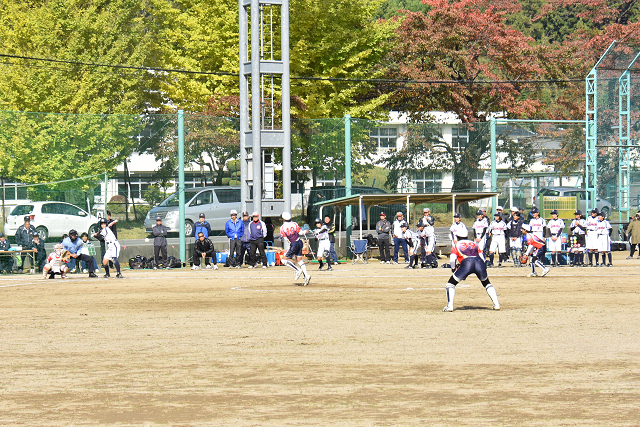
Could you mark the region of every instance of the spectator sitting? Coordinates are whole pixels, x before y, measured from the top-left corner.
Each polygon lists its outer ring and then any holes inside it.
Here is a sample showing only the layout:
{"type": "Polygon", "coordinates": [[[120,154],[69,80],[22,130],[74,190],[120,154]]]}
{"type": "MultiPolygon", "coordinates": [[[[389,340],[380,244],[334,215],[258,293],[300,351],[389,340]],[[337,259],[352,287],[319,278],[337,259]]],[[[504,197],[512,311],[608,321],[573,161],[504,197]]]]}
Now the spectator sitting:
{"type": "Polygon", "coordinates": [[[236,268],[240,268],[244,263],[245,255],[251,253],[250,234],[251,232],[250,227],[251,221],[248,212],[244,211],[242,215],[243,229],[243,234],[241,238],[241,246],[240,255],[237,261],[236,268]]]}
{"type": "Polygon", "coordinates": [[[162,225],[162,218],[158,216],[156,219],[156,225],[152,229],[152,233],[154,237],[154,270],[156,270],[161,266],[165,268],[169,269],[167,262],[167,239],[166,241],[167,231],[166,226],[162,225]],[[160,253],[163,256],[160,259],[160,253]]]}
{"type": "Polygon", "coordinates": [[[199,222],[196,223],[194,227],[194,237],[200,235],[198,234],[202,232],[204,234],[205,238],[209,238],[211,234],[211,230],[210,225],[205,219],[205,214],[200,212],[199,217],[199,222]]]}
{"type": "Polygon", "coordinates": [[[196,241],[194,245],[194,249],[193,262],[192,270],[196,270],[200,269],[200,263],[203,258],[204,260],[206,270],[207,269],[211,269],[210,260],[212,257],[213,261],[213,269],[218,270],[215,249],[213,243],[209,239],[205,237],[203,232],[200,232],[196,241]]]}
{"type": "Polygon", "coordinates": [[[44,242],[40,240],[40,237],[37,233],[33,238],[31,246],[35,253],[34,254],[35,264],[34,268],[36,272],[41,273],[44,265],[46,263],[47,255],[44,242]]]}
{"type": "MultiPolygon", "coordinates": [[[[94,246],[92,242],[88,241],[88,233],[82,233],[80,237],[83,241],[83,245],[81,251],[81,253],[89,257],[93,260],[94,270],[100,270],[94,256],[96,255],[96,251],[94,246]]],[[[88,273],[88,265],[87,263],[92,261],[81,260],[82,267],[83,273],[88,273]]]]}
{"type": "MultiPolygon", "coordinates": [[[[70,270],[73,270],[76,265],[77,260],[87,261],[88,263],[89,278],[96,278],[97,276],[94,271],[93,258],[87,255],[82,254],[81,251],[83,245],[83,241],[79,238],[76,230],[73,229],[69,231],[69,236],[63,240],[62,244],[65,251],[70,251],[71,257],[68,262],[70,270]]],[[[79,271],[80,266],[78,266],[79,271]]]]}
{"type": "MultiPolygon", "coordinates": [[[[10,274],[13,268],[13,260],[11,254],[0,254],[0,273],[5,274],[5,273],[10,274]]],[[[11,244],[6,238],[3,233],[0,232],[0,251],[7,251],[11,248],[11,244]]]]}

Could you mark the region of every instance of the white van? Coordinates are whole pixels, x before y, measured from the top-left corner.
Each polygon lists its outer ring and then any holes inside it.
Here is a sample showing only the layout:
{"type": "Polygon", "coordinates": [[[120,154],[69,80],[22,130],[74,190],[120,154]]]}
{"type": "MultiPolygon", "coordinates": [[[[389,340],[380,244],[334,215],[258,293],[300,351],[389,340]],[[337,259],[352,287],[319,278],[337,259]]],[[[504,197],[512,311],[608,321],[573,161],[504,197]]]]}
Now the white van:
{"type": "MultiPolygon", "coordinates": [[[[224,230],[226,222],[230,219],[230,211],[235,208],[239,214],[238,218],[241,219],[241,196],[239,187],[207,187],[203,188],[190,188],[185,190],[185,236],[193,236],[194,225],[199,219],[199,214],[203,213],[212,230],[224,230]]],[[[172,194],[158,205],[150,210],[145,219],[145,231],[150,233],[156,222],[156,217],[161,217],[168,232],[179,232],[179,196],[177,192],[172,194]]],[[[247,210],[251,210],[253,204],[247,203],[247,210]]]]}

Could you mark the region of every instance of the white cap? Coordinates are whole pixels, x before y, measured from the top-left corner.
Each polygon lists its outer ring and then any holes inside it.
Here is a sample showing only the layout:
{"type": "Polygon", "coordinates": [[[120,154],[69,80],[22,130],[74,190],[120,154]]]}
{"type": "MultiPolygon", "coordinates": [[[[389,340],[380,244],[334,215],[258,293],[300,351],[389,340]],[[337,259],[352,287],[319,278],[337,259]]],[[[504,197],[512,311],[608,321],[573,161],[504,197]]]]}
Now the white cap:
{"type": "Polygon", "coordinates": [[[404,214],[400,211],[399,210],[396,214],[396,217],[400,215],[402,215],[404,214]]]}
{"type": "Polygon", "coordinates": [[[287,221],[291,220],[291,214],[288,212],[283,212],[281,216],[283,220],[287,221]]]}
{"type": "Polygon", "coordinates": [[[430,212],[430,208],[426,207],[423,209],[423,212],[430,212]]]}
{"type": "Polygon", "coordinates": [[[237,210],[233,209],[230,211],[230,215],[237,215],[238,211],[237,213],[237,210]]]}
{"type": "Polygon", "coordinates": [[[527,231],[528,232],[532,231],[531,230],[531,228],[529,224],[523,224],[522,227],[522,229],[527,231]]]}
{"type": "Polygon", "coordinates": [[[464,238],[468,237],[468,230],[466,227],[461,229],[456,232],[456,236],[460,238],[464,238]]]}
{"type": "Polygon", "coordinates": [[[503,210],[503,207],[499,205],[495,208],[498,210],[503,210]]]}
{"type": "Polygon", "coordinates": [[[513,205],[510,209],[511,212],[515,212],[519,211],[518,207],[514,206],[513,205]]]}

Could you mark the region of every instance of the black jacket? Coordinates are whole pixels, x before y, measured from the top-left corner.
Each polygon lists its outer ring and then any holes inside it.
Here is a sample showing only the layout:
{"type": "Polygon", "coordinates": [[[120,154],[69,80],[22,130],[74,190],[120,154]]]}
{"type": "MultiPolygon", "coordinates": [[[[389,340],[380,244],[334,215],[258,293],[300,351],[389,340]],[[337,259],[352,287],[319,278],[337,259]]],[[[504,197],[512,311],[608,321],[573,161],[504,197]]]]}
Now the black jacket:
{"type": "Polygon", "coordinates": [[[32,249],[36,248],[38,252],[35,254],[35,258],[38,259],[42,259],[47,257],[45,246],[44,242],[40,240],[37,245],[32,239],[32,241],[30,247],[32,249]]]}
{"type": "Polygon", "coordinates": [[[167,230],[166,226],[162,225],[155,225],[152,230],[152,233],[154,237],[154,246],[166,246],[167,244],[166,238],[167,234],[167,230]]]}
{"type": "Polygon", "coordinates": [[[212,242],[207,238],[206,238],[202,241],[199,239],[196,240],[194,247],[194,252],[199,256],[204,253],[207,254],[211,254],[214,250],[214,246],[212,242]]]}
{"type": "Polygon", "coordinates": [[[34,226],[32,224],[27,230],[23,224],[17,230],[15,235],[16,243],[17,245],[22,246],[26,248],[30,248],[33,240],[33,236],[38,234],[34,226]]]}
{"type": "Polygon", "coordinates": [[[332,220],[328,223],[323,223],[327,226],[329,237],[330,244],[331,243],[335,243],[335,225],[332,220]]]}

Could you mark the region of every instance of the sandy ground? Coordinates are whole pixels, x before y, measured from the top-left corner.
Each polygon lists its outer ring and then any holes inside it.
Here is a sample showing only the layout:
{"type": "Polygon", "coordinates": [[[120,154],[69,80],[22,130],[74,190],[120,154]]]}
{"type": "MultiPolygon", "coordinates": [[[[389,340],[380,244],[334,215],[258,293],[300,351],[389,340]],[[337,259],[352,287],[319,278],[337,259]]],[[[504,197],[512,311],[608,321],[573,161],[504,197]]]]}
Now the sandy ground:
{"type": "Polygon", "coordinates": [[[559,268],[543,278],[528,278],[529,268],[504,267],[489,270],[503,309],[492,312],[490,299],[475,277],[458,286],[454,313],[442,313],[449,270],[405,270],[403,265],[341,265],[332,272],[318,272],[315,265],[310,287],[295,286],[292,271],[284,267],[254,270],[187,271],[125,271],[126,279],[91,279],[79,274],[65,280],[44,280],[29,275],[0,277],[0,426],[89,426],[329,425],[348,426],[384,425],[635,426],[640,424],[640,293],[640,260],[623,260],[627,253],[617,252],[613,268],[559,268]]]}

